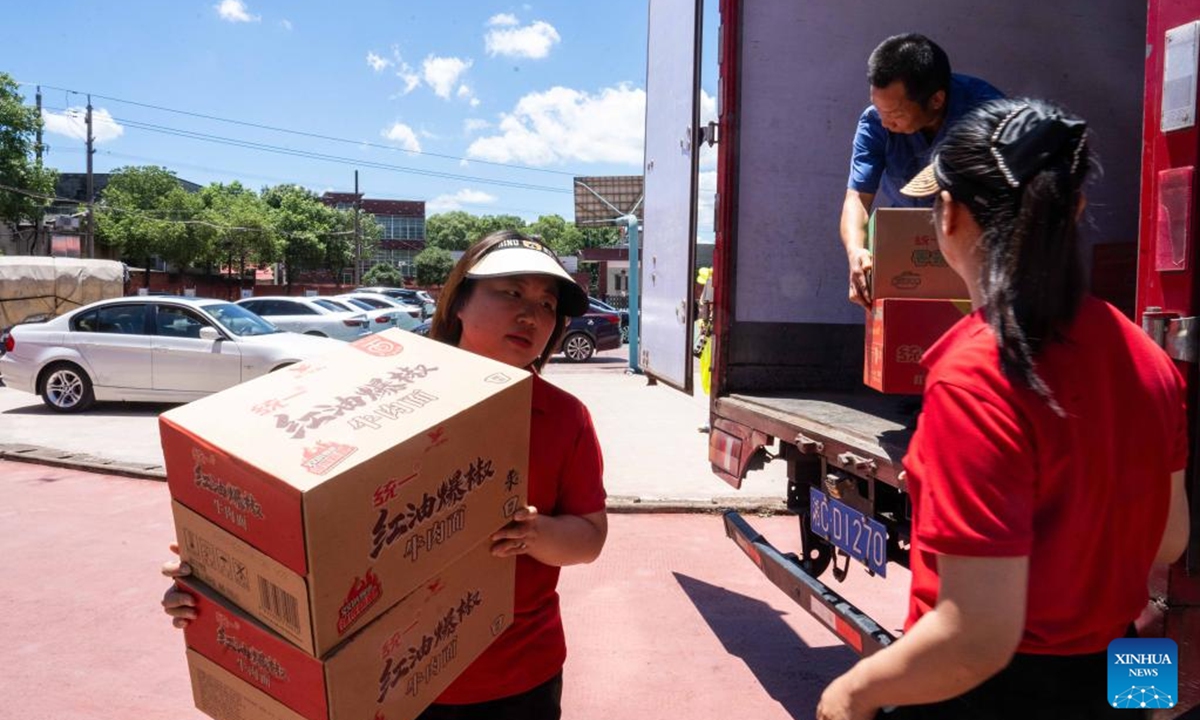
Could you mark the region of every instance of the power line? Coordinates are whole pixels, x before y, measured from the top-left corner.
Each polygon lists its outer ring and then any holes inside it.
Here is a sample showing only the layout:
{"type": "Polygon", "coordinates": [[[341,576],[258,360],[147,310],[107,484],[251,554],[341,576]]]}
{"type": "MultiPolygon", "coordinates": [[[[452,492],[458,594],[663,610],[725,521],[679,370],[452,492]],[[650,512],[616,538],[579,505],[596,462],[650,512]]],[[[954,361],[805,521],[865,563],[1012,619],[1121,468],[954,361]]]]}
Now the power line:
{"type": "MultiPolygon", "coordinates": [[[[113,158],[150,163],[160,163],[167,164],[174,168],[183,168],[224,175],[240,175],[244,178],[287,185],[310,186],[318,186],[322,183],[304,183],[294,178],[286,178],[257,174],[248,174],[243,172],[175,161],[103,150],[98,150],[97,154],[113,158]]],[[[545,209],[498,207],[487,205],[471,205],[486,210],[486,214],[501,214],[506,213],[535,215],[536,216],[562,214],[545,209]]],[[[413,201],[412,196],[393,193],[372,193],[369,199],[413,201]]],[[[82,150],[68,148],[68,151],[82,152],[82,150]]],[[[427,205],[432,201],[426,200],[427,205]]]]}
{"type": "MultiPolygon", "coordinates": [[[[527,190],[568,194],[573,193],[573,189],[548,186],[421,169],[359,158],[351,158],[245,140],[174,128],[122,118],[113,118],[126,127],[178,137],[229,146],[358,167],[367,167],[386,171],[402,173],[527,190]]],[[[387,149],[395,151],[396,147],[387,149]]]]}
{"type": "MultiPolygon", "coordinates": [[[[92,93],[93,97],[134,106],[209,120],[323,140],[389,150],[399,149],[392,146],[291,129],[210,115],[92,93]]],[[[471,158],[421,151],[405,151],[425,156],[451,160],[471,162],[513,169],[571,176],[575,176],[579,173],[471,158]]],[[[80,91],[42,84],[42,87],[74,94],[87,94],[80,91]]],[[[28,85],[33,83],[24,82],[17,84],[28,85]]]]}

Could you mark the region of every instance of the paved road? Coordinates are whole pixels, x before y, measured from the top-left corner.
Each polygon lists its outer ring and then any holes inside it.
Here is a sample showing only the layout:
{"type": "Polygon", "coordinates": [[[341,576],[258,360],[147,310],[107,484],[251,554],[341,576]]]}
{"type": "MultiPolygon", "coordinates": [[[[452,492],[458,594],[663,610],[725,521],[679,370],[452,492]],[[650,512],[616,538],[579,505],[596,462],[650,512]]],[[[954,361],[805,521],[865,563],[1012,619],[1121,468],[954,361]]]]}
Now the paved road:
{"type": "MultiPolygon", "coordinates": [[[[739,492],[713,476],[707,458],[707,436],[696,430],[707,421],[708,399],[704,395],[688,396],[663,385],[649,386],[644,376],[627,374],[627,349],[602,352],[587,363],[573,364],[555,358],[547,368],[546,377],[581,399],[590,408],[606,455],[606,485],[615,505],[666,504],[780,504],[786,492],[786,469],[782,461],[771,462],[762,470],[751,474],[739,492]]],[[[92,458],[97,466],[116,461],[134,471],[161,472],[162,458],[156,417],[170,405],[102,403],[82,415],[63,415],[48,410],[37,397],[0,386],[0,445],[32,445],[92,458]]]]}
{"type": "MultiPolygon", "coordinates": [[[[564,716],[576,720],[646,720],[650,718],[793,720],[810,719],[821,688],[854,660],[832,635],[761,577],[723,533],[720,516],[697,514],[613,515],[609,542],[599,562],[565,570],[560,587],[571,651],[565,673],[564,716]]],[[[205,717],[192,707],[181,636],[169,625],[158,604],[166,582],[157,572],[174,532],[164,483],[0,460],[0,484],[5,500],[0,519],[0,631],[7,661],[0,677],[0,717],[28,720],[193,720],[205,717]]],[[[898,567],[886,580],[872,579],[856,568],[843,588],[858,605],[894,630],[900,622],[908,579],[898,567]]],[[[795,550],[795,519],[781,516],[753,520],[782,549],[795,550]]]]}

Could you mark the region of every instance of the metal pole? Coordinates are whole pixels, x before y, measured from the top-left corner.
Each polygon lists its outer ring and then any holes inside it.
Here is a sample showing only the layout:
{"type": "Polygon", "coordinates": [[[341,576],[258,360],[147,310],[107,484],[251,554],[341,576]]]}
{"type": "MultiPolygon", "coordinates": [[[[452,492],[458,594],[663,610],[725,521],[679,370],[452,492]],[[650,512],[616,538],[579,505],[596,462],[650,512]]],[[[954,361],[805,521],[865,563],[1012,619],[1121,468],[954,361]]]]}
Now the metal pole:
{"type": "Polygon", "coordinates": [[[93,175],[93,139],[92,105],[89,93],[86,111],[86,128],[87,132],[86,145],[86,156],[87,176],[86,185],[87,217],[86,248],[82,254],[88,258],[94,258],[94,225],[93,204],[94,198],[93,175]]]}
{"type": "MultiPolygon", "coordinates": [[[[43,141],[42,96],[40,85],[38,85],[36,91],[36,102],[38,118],[35,149],[37,169],[42,170],[43,152],[44,148],[43,141]]],[[[42,246],[42,235],[44,231],[45,206],[40,206],[35,219],[34,239],[30,249],[30,255],[35,255],[42,246]]]]}
{"type": "Polygon", "coordinates": [[[639,256],[640,252],[639,233],[639,222],[636,215],[626,215],[618,221],[626,227],[629,246],[629,343],[629,369],[637,374],[641,372],[639,361],[640,269],[639,256]]]}
{"type": "Polygon", "coordinates": [[[360,217],[360,204],[358,171],[356,169],[355,174],[355,182],[354,221],[355,253],[354,274],[353,272],[354,283],[356,288],[361,286],[361,273],[362,269],[361,248],[360,217]]]}

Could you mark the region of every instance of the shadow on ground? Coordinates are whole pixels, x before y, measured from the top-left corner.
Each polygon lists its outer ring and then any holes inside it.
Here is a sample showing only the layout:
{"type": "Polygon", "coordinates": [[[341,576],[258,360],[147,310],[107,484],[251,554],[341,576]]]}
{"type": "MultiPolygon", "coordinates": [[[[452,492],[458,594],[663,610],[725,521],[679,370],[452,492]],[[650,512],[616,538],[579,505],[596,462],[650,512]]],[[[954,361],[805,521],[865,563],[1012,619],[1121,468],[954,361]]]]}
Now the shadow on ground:
{"type": "Polygon", "coordinates": [[[762,601],[674,572],[677,581],[725,649],[732,655],[741,658],[770,697],[778,702],[794,720],[810,719],[823,689],[856,661],[857,656],[844,646],[814,648],[807,645],[783,619],[783,614],[762,601]]]}
{"type": "Polygon", "coordinates": [[[52,410],[44,404],[29,405],[13,408],[0,412],[5,415],[19,415],[44,417],[49,416],[75,416],[91,418],[120,417],[152,417],[178,406],[178,404],[145,403],[98,402],[87,410],[79,413],[62,413],[52,410]]]}

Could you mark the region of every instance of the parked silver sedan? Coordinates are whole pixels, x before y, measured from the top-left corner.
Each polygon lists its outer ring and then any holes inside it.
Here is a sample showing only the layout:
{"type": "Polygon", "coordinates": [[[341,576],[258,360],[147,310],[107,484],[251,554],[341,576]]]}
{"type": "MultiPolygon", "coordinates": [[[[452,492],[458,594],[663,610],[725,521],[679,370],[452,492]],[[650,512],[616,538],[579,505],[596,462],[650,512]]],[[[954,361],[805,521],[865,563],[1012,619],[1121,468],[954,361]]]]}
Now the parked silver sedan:
{"type": "Polygon", "coordinates": [[[7,387],[41,396],[46,405],[59,412],[87,410],[95,401],[187,402],[294,363],[323,354],[341,346],[337,341],[285,332],[241,307],[226,301],[175,297],[125,297],[96,302],[46,322],[16,325],[3,337],[4,354],[0,355],[0,378],[7,387]]]}
{"type": "Polygon", "coordinates": [[[367,304],[349,298],[339,297],[314,297],[313,300],[324,307],[335,311],[365,314],[368,322],[367,326],[372,333],[377,333],[397,326],[398,312],[374,308],[367,304]]]}
{"type": "Polygon", "coordinates": [[[282,329],[294,332],[349,341],[353,341],[371,333],[368,320],[363,312],[338,311],[329,309],[318,302],[319,297],[281,296],[262,296],[238,300],[236,304],[266,319],[282,329]]]}

